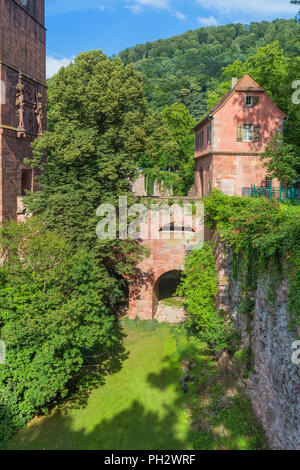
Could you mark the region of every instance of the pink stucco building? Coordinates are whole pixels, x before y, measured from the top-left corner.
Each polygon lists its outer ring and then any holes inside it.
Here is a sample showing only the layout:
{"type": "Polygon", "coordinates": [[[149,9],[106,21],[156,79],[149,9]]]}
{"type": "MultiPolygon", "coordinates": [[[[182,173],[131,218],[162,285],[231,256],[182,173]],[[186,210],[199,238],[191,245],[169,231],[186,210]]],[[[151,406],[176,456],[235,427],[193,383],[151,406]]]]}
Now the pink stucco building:
{"type": "Polygon", "coordinates": [[[233,78],[231,90],[225,95],[221,99],[206,117],[195,126],[196,140],[195,165],[195,179],[194,196],[204,197],[214,188],[220,188],[225,194],[241,196],[243,187],[248,187],[252,184],[260,185],[266,183],[266,171],[259,157],[263,153],[268,142],[278,131],[282,131],[285,115],[268,96],[265,90],[247,74],[239,81],[233,78]]]}

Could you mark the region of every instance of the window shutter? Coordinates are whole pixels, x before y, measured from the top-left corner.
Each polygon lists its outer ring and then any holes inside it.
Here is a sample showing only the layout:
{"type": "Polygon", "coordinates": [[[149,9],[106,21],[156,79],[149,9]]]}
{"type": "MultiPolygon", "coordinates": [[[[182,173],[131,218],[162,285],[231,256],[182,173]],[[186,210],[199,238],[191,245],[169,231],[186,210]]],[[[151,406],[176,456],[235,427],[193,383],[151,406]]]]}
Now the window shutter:
{"type": "Polygon", "coordinates": [[[259,142],[260,140],[260,125],[258,124],[259,125],[254,125],[254,140],[255,142],[259,142]]]}
{"type": "Polygon", "coordinates": [[[253,96],[252,98],[253,102],[253,106],[258,106],[260,101],[260,97],[258,96],[253,96]]]}
{"type": "Polygon", "coordinates": [[[239,124],[237,128],[237,140],[238,142],[242,142],[243,140],[243,125],[241,124],[239,124]]]}

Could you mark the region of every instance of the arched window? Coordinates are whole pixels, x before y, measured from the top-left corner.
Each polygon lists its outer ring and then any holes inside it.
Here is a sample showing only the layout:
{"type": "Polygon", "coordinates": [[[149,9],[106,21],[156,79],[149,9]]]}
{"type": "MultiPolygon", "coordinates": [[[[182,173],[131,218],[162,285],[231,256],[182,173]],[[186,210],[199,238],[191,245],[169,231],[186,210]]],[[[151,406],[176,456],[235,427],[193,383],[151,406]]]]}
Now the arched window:
{"type": "Polygon", "coordinates": [[[178,226],[173,222],[169,224],[168,224],[163,227],[161,227],[160,232],[195,232],[195,231],[192,227],[188,226],[184,227],[182,226],[178,226]]]}

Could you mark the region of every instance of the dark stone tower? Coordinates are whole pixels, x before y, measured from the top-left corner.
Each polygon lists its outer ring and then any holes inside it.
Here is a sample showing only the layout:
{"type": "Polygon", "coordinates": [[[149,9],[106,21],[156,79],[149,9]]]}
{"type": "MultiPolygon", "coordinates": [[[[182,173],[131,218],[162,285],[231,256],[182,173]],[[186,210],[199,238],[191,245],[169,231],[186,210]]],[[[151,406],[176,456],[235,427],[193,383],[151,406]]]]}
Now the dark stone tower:
{"type": "Polygon", "coordinates": [[[22,205],[22,197],[28,189],[34,191],[34,173],[29,165],[24,164],[24,158],[32,158],[31,142],[42,133],[46,125],[46,31],[44,25],[44,0],[0,0],[0,222],[5,219],[10,218],[17,220],[22,220],[24,209],[22,205]]]}

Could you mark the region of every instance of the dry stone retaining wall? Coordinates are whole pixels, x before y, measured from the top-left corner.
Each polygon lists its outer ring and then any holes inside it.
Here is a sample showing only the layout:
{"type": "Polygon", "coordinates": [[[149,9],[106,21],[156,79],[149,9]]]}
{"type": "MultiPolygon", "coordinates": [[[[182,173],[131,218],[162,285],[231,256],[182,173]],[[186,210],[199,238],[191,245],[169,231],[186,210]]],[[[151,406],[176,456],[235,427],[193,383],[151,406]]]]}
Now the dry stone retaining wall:
{"type": "Polygon", "coordinates": [[[217,307],[222,308],[229,314],[241,335],[241,347],[251,347],[253,353],[254,371],[245,382],[247,392],[257,416],[262,424],[270,445],[271,449],[300,450],[300,366],[292,363],[292,344],[297,338],[297,332],[290,330],[290,314],[288,310],[288,295],[289,291],[287,282],[282,280],[276,292],[274,302],[267,299],[270,289],[271,275],[259,277],[257,291],[250,293],[255,304],[253,317],[240,313],[241,283],[233,279],[230,249],[224,252],[224,247],[215,235],[217,243],[216,258],[220,281],[219,292],[217,298],[217,307]]]}

